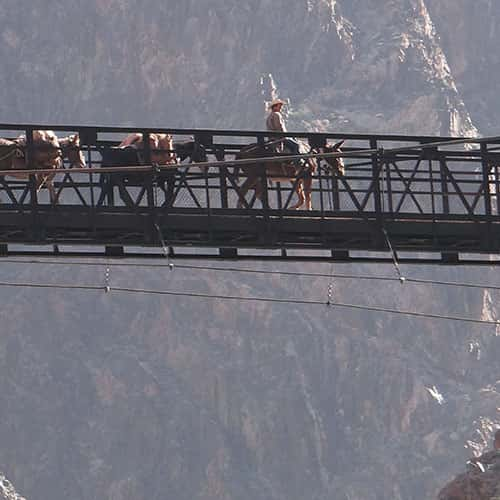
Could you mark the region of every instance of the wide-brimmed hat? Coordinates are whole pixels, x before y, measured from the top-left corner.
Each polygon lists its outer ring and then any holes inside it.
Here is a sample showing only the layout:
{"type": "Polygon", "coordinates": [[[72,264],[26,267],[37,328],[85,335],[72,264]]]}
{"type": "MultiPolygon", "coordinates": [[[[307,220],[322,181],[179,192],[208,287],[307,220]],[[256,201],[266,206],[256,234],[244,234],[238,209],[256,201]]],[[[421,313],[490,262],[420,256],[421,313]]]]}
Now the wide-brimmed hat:
{"type": "Polygon", "coordinates": [[[269,108],[271,108],[276,105],[278,104],[282,104],[283,105],[288,104],[283,100],[278,98],[273,100],[272,100],[269,105],[269,108]]]}

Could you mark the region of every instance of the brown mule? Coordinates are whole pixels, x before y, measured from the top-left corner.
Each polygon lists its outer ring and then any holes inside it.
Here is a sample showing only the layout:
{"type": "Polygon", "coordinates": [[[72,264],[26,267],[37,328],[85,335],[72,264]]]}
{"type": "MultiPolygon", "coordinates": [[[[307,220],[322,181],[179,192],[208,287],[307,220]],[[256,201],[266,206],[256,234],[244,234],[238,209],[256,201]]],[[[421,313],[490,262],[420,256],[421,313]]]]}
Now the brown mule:
{"type": "MultiPolygon", "coordinates": [[[[310,159],[305,163],[281,161],[277,156],[276,161],[270,162],[266,162],[264,166],[267,180],[271,182],[291,182],[298,199],[297,203],[290,208],[297,209],[306,204],[307,208],[311,210],[311,196],[312,176],[316,171],[317,167],[317,163],[315,159],[310,159]]],[[[240,209],[243,205],[245,196],[250,189],[253,189],[257,198],[262,201],[263,185],[258,162],[254,164],[246,165],[239,167],[242,176],[247,177],[239,189],[239,200],[237,206],[240,209]]],[[[275,149],[269,145],[261,145],[252,144],[243,148],[236,157],[236,159],[247,159],[267,157],[276,155],[275,149]]]]}
{"type": "MultiPolygon", "coordinates": [[[[33,159],[30,166],[34,169],[58,169],[63,167],[63,158],[67,158],[71,167],[86,167],[83,154],[80,149],[80,142],[78,134],[68,136],[59,140],[53,131],[47,130],[34,130],[33,135],[33,159]]],[[[26,162],[26,139],[23,135],[14,140],[0,139],[0,170],[25,170],[29,168],[26,162]]],[[[38,193],[45,185],[49,192],[51,203],[57,203],[57,196],[53,181],[56,172],[48,174],[35,174],[35,185],[38,193]]],[[[25,180],[29,179],[29,174],[17,172],[8,175],[12,177],[25,180]]]]}
{"type": "MultiPolygon", "coordinates": [[[[297,209],[305,205],[307,210],[312,210],[312,186],[313,176],[318,168],[318,161],[314,158],[310,158],[304,163],[280,161],[278,157],[276,161],[265,163],[265,171],[267,179],[272,182],[291,182],[299,201],[290,209],[297,209]]],[[[262,200],[263,185],[257,162],[254,164],[241,166],[240,169],[246,179],[239,189],[239,199],[237,207],[242,208],[245,196],[250,189],[254,189],[257,198],[262,200]]],[[[242,149],[235,159],[257,158],[273,156],[275,153],[272,147],[253,144],[242,149]]],[[[342,158],[325,158],[324,160],[329,166],[328,170],[331,174],[336,173],[343,175],[345,167],[342,158]]],[[[334,145],[327,145],[311,152],[324,153],[331,153],[340,152],[344,139],[334,145]]]]}

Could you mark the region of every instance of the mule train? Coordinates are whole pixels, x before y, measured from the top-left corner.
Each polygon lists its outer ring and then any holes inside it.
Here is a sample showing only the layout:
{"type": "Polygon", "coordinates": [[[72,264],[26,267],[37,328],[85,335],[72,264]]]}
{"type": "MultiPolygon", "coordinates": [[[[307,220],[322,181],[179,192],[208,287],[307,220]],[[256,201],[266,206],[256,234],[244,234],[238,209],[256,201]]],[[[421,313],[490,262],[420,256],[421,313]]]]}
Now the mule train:
{"type": "MultiPolygon", "coordinates": [[[[87,166],[80,145],[80,139],[78,133],[59,139],[52,130],[33,130],[32,158],[28,160],[28,144],[25,136],[20,136],[14,139],[0,139],[0,170],[10,171],[7,176],[25,180],[29,179],[29,174],[25,174],[22,170],[34,169],[53,170],[53,173],[34,174],[37,193],[45,186],[49,191],[51,203],[56,204],[58,198],[54,185],[54,180],[58,169],[63,168],[65,159],[70,168],[87,166]]],[[[174,144],[171,136],[167,134],[157,134],[151,133],[149,137],[150,163],[158,165],[170,165],[179,163],[188,157],[194,162],[207,161],[204,149],[191,140],[174,144]]],[[[129,135],[117,147],[107,146],[97,148],[102,158],[100,163],[102,167],[122,167],[146,164],[142,134],[137,133],[129,135]]],[[[144,183],[145,174],[140,172],[129,172],[126,173],[101,174],[100,181],[103,195],[117,185],[120,189],[120,194],[125,195],[124,184],[136,185],[144,183]]],[[[160,172],[157,176],[157,183],[165,192],[169,191],[169,195],[173,194],[173,184],[174,170],[160,172]]]]}
{"type": "MultiPolygon", "coordinates": [[[[266,163],[265,170],[266,177],[269,182],[278,182],[289,181],[298,198],[298,202],[290,208],[297,209],[305,204],[307,209],[312,210],[312,186],[313,176],[318,170],[318,161],[314,158],[297,161],[283,161],[273,147],[277,141],[271,141],[262,145],[252,144],[244,147],[235,155],[235,159],[258,159],[263,157],[276,156],[276,161],[266,163]]],[[[169,134],[149,134],[151,162],[161,165],[174,165],[187,159],[193,163],[208,161],[206,148],[195,141],[175,142],[169,134]]],[[[135,165],[145,164],[142,154],[144,147],[142,134],[131,134],[116,147],[101,149],[103,167],[135,165]]],[[[263,186],[261,173],[256,162],[234,169],[233,178],[246,178],[236,189],[238,197],[237,207],[241,208],[246,203],[245,196],[249,190],[254,190],[256,198],[262,199],[263,186]]],[[[125,189],[125,184],[135,185],[144,183],[144,173],[130,173],[104,175],[101,180],[103,187],[101,198],[106,192],[109,196],[116,185],[119,189],[120,195],[124,202],[129,197],[125,189]]],[[[173,202],[174,194],[176,169],[161,170],[156,176],[157,185],[162,189],[165,195],[165,205],[169,205],[173,202]]],[[[310,148],[304,143],[300,143],[300,154],[321,153],[339,153],[344,140],[334,145],[328,145],[318,148],[310,148]]],[[[342,158],[325,158],[328,175],[344,174],[344,164],[342,158]]],[[[221,160],[225,157],[221,150],[214,151],[217,160],[221,160]]],[[[283,154],[293,153],[286,150],[286,142],[283,154]]]]}
{"type": "MultiPolygon", "coordinates": [[[[279,140],[261,144],[252,144],[244,147],[235,155],[235,159],[247,159],[256,161],[234,168],[232,176],[238,198],[237,207],[249,206],[245,196],[253,189],[256,198],[262,200],[264,188],[262,172],[269,182],[290,182],[298,200],[290,209],[302,208],[312,209],[312,184],[314,175],[318,172],[319,163],[316,157],[292,161],[279,158],[284,154],[292,154],[284,146],[278,154],[275,145],[279,140]],[[267,161],[262,169],[259,163],[259,158],[275,156],[277,161],[267,161]]],[[[160,169],[155,176],[155,183],[165,194],[165,207],[174,202],[177,167],[185,160],[196,163],[208,161],[207,152],[204,146],[193,140],[174,142],[171,134],[149,133],[149,147],[145,148],[141,132],[129,135],[116,146],[98,146],[101,167],[121,167],[150,164],[173,167],[166,169],[160,169]],[[145,157],[148,149],[149,160],[145,157]]],[[[57,203],[58,195],[54,186],[54,179],[59,169],[66,163],[70,168],[86,166],[78,134],[58,138],[54,132],[49,130],[34,130],[32,152],[29,162],[27,153],[29,149],[25,135],[12,139],[0,139],[0,170],[13,172],[4,175],[27,180],[30,176],[22,172],[28,168],[50,170],[54,172],[33,175],[37,192],[46,187],[49,192],[51,204],[57,203]]],[[[112,204],[114,187],[118,187],[121,199],[126,203],[131,200],[126,187],[133,186],[143,186],[148,175],[144,172],[124,171],[125,172],[102,173],[99,177],[101,192],[99,203],[107,197],[112,204]]],[[[300,154],[339,153],[344,140],[334,145],[328,145],[318,148],[310,148],[304,143],[300,143],[300,154]]],[[[344,164],[340,157],[325,158],[326,172],[330,175],[344,174],[344,164]]],[[[223,151],[214,151],[217,160],[224,159],[223,151]]]]}

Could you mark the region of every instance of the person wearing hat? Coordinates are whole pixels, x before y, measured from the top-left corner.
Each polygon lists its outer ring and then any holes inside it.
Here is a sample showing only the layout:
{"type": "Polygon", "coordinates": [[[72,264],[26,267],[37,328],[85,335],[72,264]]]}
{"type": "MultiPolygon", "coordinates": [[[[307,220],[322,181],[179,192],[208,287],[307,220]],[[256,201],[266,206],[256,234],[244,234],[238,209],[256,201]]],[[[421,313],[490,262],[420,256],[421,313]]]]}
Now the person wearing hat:
{"type": "MultiPolygon", "coordinates": [[[[281,113],[281,109],[286,102],[280,99],[274,99],[269,106],[270,112],[266,120],[266,127],[268,131],[283,132],[287,131],[283,116],[281,113]]],[[[299,154],[299,144],[294,140],[290,138],[284,138],[282,143],[278,144],[275,148],[277,152],[282,152],[284,147],[293,154],[299,154]]]]}
{"type": "Polygon", "coordinates": [[[281,109],[286,102],[280,99],[274,99],[269,106],[270,112],[266,120],[266,126],[267,130],[271,131],[286,132],[286,128],[283,117],[281,113],[281,109]]]}

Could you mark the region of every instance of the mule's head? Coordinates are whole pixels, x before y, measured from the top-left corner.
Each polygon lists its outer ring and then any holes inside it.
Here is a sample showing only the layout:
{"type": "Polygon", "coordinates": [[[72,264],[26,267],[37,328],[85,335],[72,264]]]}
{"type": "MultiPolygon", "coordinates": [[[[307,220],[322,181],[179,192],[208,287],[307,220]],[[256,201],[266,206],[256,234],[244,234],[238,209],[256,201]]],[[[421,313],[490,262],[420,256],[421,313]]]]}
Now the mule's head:
{"type": "Polygon", "coordinates": [[[72,167],[82,168],[86,166],[84,155],[80,147],[80,139],[78,134],[73,134],[67,137],[59,139],[59,141],[63,157],[68,159],[71,168],[72,167]]]}
{"type": "MultiPolygon", "coordinates": [[[[337,172],[344,176],[345,169],[344,160],[340,157],[326,157],[324,159],[329,166],[331,173],[337,172]]],[[[321,153],[341,153],[341,147],[345,141],[345,139],[333,145],[329,145],[328,143],[323,147],[319,149],[321,153]]]]}
{"type": "Polygon", "coordinates": [[[207,162],[208,158],[205,147],[197,142],[193,141],[193,147],[191,157],[192,161],[196,163],[203,162],[207,162]]]}
{"type": "Polygon", "coordinates": [[[174,145],[175,153],[178,158],[179,162],[181,162],[186,159],[189,158],[191,162],[197,163],[202,162],[207,162],[208,159],[205,147],[193,138],[188,139],[190,140],[175,143],[174,145]]]}
{"type": "MultiPolygon", "coordinates": [[[[205,146],[193,140],[193,148],[190,155],[192,163],[198,163],[209,162],[208,157],[205,146]]],[[[201,172],[206,173],[210,170],[210,167],[199,167],[201,172]]],[[[215,154],[218,161],[223,161],[218,159],[218,153],[216,150],[215,154]]]]}

